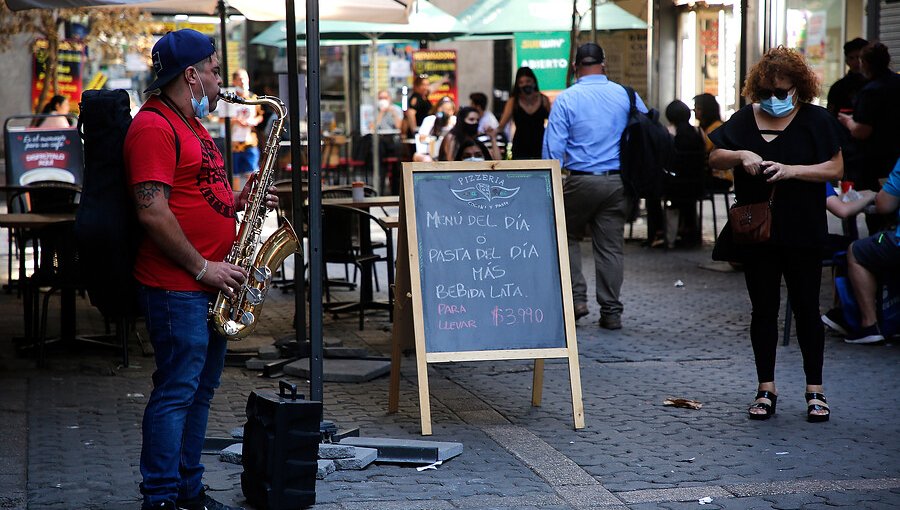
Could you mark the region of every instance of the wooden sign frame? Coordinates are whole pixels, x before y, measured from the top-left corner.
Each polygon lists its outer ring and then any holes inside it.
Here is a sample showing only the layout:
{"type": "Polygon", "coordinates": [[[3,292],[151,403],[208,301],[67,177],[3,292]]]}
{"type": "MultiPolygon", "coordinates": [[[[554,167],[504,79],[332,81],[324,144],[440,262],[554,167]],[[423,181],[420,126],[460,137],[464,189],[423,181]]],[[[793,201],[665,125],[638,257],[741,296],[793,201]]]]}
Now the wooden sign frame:
{"type": "MultiPolygon", "coordinates": [[[[406,317],[411,315],[415,342],[422,435],[432,435],[427,364],[432,363],[467,361],[535,359],[531,405],[541,405],[543,377],[543,360],[547,358],[566,358],[568,362],[575,430],[584,428],[584,416],[570,275],[561,176],[558,160],[534,160],[529,161],[446,162],[434,163],[403,163],[403,197],[400,211],[406,218],[401,223],[401,246],[405,245],[407,253],[398,252],[398,266],[408,263],[411,305],[411,310],[405,310],[406,317]],[[565,347],[522,349],[507,349],[449,352],[427,352],[423,311],[422,277],[419,267],[419,245],[415,206],[414,174],[425,172],[446,172],[455,171],[481,173],[519,171],[527,172],[537,170],[550,173],[553,213],[556,230],[557,251],[565,340],[565,347]],[[400,257],[408,257],[408,261],[399,262],[400,257]]],[[[399,380],[399,366],[394,366],[388,411],[396,411],[399,380]]],[[[399,342],[395,334],[395,362],[399,365],[399,342]]],[[[400,313],[395,319],[403,320],[400,313]]]]}

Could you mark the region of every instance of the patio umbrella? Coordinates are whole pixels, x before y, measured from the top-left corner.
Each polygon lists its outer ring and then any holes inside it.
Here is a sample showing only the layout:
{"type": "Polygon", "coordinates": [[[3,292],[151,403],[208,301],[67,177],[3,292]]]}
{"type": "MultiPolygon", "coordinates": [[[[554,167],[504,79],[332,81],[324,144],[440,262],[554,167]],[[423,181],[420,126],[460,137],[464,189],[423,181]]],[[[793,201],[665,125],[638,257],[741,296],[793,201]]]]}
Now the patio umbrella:
{"type": "MultiPolygon", "coordinates": [[[[408,23],[393,23],[338,21],[325,20],[320,23],[319,28],[322,41],[363,41],[370,42],[370,60],[374,62],[374,50],[378,42],[414,40],[440,40],[463,34],[465,30],[456,18],[425,0],[417,0],[416,9],[408,15],[408,23]]],[[[287,24],[284,20],[273,24],[250,41],[252,43],[280,47],[288,46],[287,24]]],[[[378,188],[381,180],[378,134],[376,130],[372,130],[373,178],[375,184],[378,188]]],[[[303,45],[306,37],[302,22],[296,22],[297,44],[303,45]]],[[[377,76],[373,72],[372,81],[377,84],[377,76]]],[[[377,94],[376,86],[372,86],[372,94],[377,94]]]]}
{"type": "MultiPolygon", "coordinates": [[[[409,15],[410,8],[414,0],[325,0],[321,2],[318,14],[320,20],[349,20],[388,23],[405,23],[409,15]]],[[[268,0],[230,0],[228,4],[237,9],[248,18],[257,21],[274,21],[287,19],[286,12],[286,3],[268,0]]],[[[301,20],[306,18],[306,9],[302,2],[300,8],[295,11],[295,19],[301,20]]]]}
{"type": "Polygon", "coordinates": [[[138,7],[144,9],[183,13],[200,14],[213,14],[217,11],[218,0],[198,0],[187,2],[180,0],[7,0],[7,5],[14,11],[38,8],[43,9],[62,8],[94,7],[115,8],[138,7]]]}
{"type": "MultiPolygon", "coordinates": [[[[458,17],[467,34],[476,36],[487,35],[508,36],[516,32],[537,32],[570,31],[572,26],[571,10],[562,8],[560,0],[480,0],[464,11],[458,17]]],[[[595,3],[598,30],[646,29],[647,25],[644,21],[612,3],[600,1],[595,3]]],[[[584,15],[581,21],[580,30],[591,30],[591,16],[584,15]]],[[[578,11],[584,14],[590,10],[590,1],[580,1],[578,11]]]]}
{"type": "MultiPolygon", "coordinates": [[[[409,14],[407,23],[364,21],[366,22],[322,20],[319,26],[321,40],[359,40],[369,42],[376,40],[438,40],[465,33],[464,27],[454,17],[425,0],[418,0],[416,10],[409,14]]],[[[280,47],[285,47],[287,43],[287,30],[285,21],[280,21],[273,24],[250,41],[250,43],[280,47]]],[[[299,21],[296,25],[298,41],[305,39],[305,26],[299,21]]]]}

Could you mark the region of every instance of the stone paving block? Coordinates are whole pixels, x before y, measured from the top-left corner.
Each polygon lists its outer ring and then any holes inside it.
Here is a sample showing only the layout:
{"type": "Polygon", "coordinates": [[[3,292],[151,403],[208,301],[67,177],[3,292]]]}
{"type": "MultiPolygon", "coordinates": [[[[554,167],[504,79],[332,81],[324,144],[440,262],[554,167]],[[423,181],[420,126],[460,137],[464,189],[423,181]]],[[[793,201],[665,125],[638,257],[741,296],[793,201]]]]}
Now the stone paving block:
{"type": "Polygon", "coordinates": [[[229,434],[232,438],[239,439],[243,439],[244,433],[244,427],[237,427],[230,430],[229,434]]]}
{"type": "Polygon", "coordinates": [[[248,370],[259,371],[263,370],[264,366],[271,362],[258,357],[253,358],[249,359],[245,362],[245,368],[248,370]]]}
{"type": "MultiPolygon", "coordinates": [[[[377,360],[343,359],[332,359],[324,358],[323,363],[323,381],[328,382],[343,382],[356,383],[365,382],[387,374],[390,370],[390,362],[377,360]]],[[[284,374],[304,378],[309,378],[309,358],[304,358],[284,366],[284,374]]]]}
{"type": "Polygon", "coordinates": [[[240,465],[242,457],[242,443],[238,443],[227,447],[221,451],[220,456],[221,461],[240,465]]]}
{"type": "Polygon", "coordinates": [[[350,445],[339,444],[335,443],[320,443],[318,446],[318,457],[321,459],[343,459],[352,458],[355,456],[354,447],[350,445]]]}
{"type": "Polygon", "coordinates": [[[350,458],[344,458],[334,459],[335,465],[338,470],[360,470],[364,469],[370,464],[375,461],[378,455],[378,451],[372,448],[354,447],[354,456],[350,458]]]}
{"type": "Polygon", "coordinates": [[[323,480],[328,475],[335,472],[336,468],[335,464],[333,460],[323,459],[318,460],[318,467],[316,477],[319,480],[323,480]]]}
{"type": "Polygon", "coordinates": [[[279,359],[281,352],[279,348],[274,345],[263,345],[258,348],[257,354],[258,358],[271,361],[274,360],[279,359]]]}
{"type": "Polygon", "coordinates": [[[431,441],[410,439],[379,438],[369,437],[349,437],[341,440],[340,444],[346,444],[361,447],[378,449],[378,462],[408,462],[423,463],[448,460],[463,453],[463,443],[431,441]]]}
{"type": "Polygon", "coordinates": [[[323,347],[323,355],[327,358],[340,358],[359,359],[373,356],[373,352],[366,348],[342,347],[323,347]]]}

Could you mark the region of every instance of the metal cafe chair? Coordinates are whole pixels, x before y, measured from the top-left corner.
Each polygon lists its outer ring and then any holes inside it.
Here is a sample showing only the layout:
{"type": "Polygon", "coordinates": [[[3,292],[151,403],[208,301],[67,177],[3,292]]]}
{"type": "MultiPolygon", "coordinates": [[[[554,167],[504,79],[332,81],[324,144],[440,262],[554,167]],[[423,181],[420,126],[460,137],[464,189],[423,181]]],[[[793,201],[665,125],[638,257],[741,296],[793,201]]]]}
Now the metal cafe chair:
{"type": "MultiPolygon", "coordinates": [[[[360,271],[361,277],[359,288],[359,301],[350,303],[328,303],[327,308],[333,312],[357,310],[359,314],[359,329],[364,330],[365,309],[370,308],[386,308],[391,313],[393,303],[391,293],[388,292],[388,304],[374,302],[373,294],[374,264],[379,261],[387,260],[388,287],[392,287],[394,280],[392,257],[393,245],[391,233],[382,220],[362,210],[344,206],[323,204],[323,257],[325,263],[351,264],[360,271]],[[386,238],[387,253],[383,256],[374,253],[370,232],[373,223],[384,231],[386,238]]],[[[328,279],[326,274],[324,285],[327,294],[335,283],[328,279]]]]}

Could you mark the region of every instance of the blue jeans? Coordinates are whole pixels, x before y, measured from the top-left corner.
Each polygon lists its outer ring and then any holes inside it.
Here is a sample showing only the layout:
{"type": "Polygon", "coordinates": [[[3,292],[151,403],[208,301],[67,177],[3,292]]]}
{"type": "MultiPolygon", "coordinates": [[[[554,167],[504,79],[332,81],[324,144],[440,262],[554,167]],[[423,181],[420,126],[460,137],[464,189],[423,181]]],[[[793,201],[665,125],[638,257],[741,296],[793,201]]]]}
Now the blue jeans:
{"type": "Polygon", "coordinates": [[[211,400],[220,382],[227,342],[210,328],[207,318],[209,302],[216,296],[203,292],[169,291],[142,286],[140,290],[140,301],[155,354],[156,369],[152,377],[154,386],[144,413],[142,429],[143,439],[140,467],[143,479],[141,486],[145,507],[164,501],[184,500],[196,497],[201,489],[204,467],[200,462],[211,400]]]}

